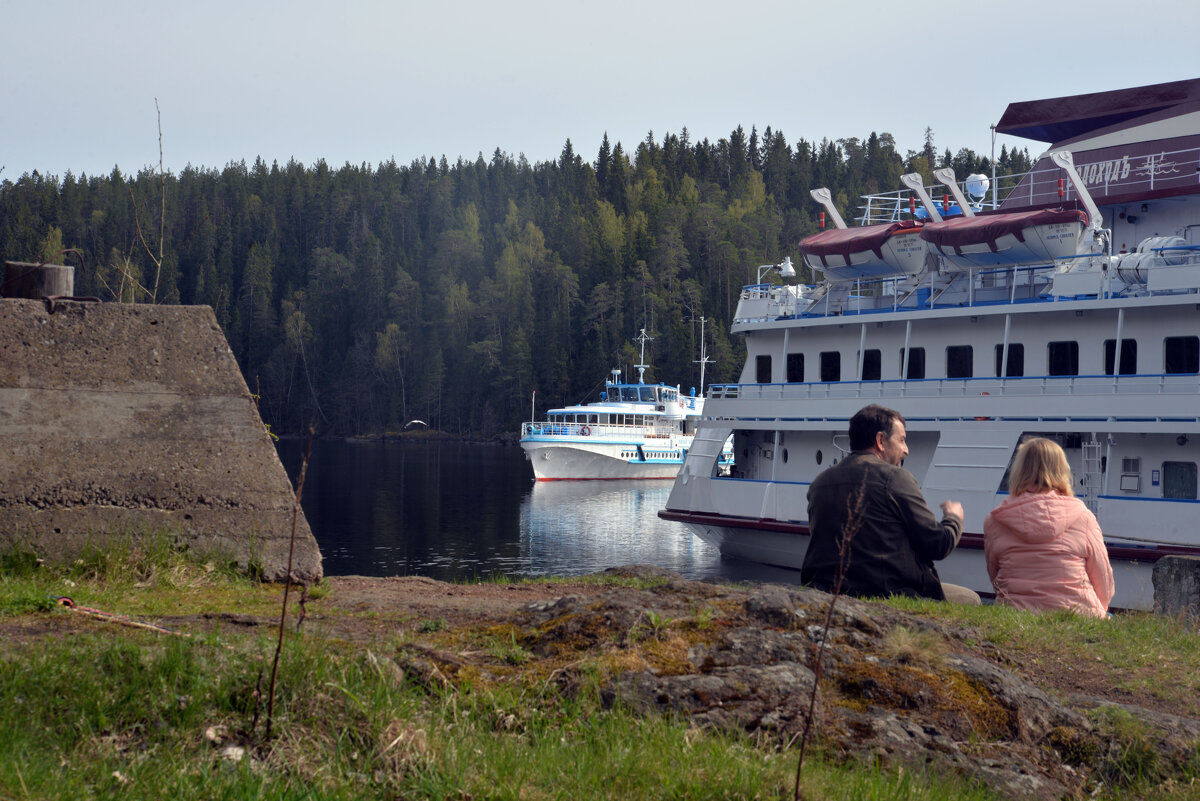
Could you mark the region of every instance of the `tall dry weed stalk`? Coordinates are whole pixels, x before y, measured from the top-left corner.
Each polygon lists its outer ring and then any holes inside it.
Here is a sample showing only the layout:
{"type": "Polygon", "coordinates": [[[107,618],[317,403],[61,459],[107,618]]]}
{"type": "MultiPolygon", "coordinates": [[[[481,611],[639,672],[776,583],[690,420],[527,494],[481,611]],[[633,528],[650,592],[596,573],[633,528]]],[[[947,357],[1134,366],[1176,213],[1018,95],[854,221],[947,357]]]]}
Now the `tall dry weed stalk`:
{"type": "Polygon", "coordinates": [[[277,646],[274,655],[269,685],[268,708],[265,736],[265,740],[270,741],[272,728],[277,674],[283,644],[289,596],[292,581],[294,549],[303,488],[311,452],[314,430],[310,425],[306,450],[298,478],[293,509],[293,518],[289,546],[288,563],[281,614],[278,629],[277,646]]]}
{"type": "Polygon", "coordinates": [[[824,658],[836,604],[839,598],[850,559],[850,543],[862,524],[862,512],[865,496],[865,480],[847,499],[845,520],[838,545],[838,569],[819,640],[814,650],[813,665],[814,677],[801,737],[794,789],[794,801],[800,801],[803,797],[801,790],[801,777],[808,744],[813,728],[818,691],[823,675],[824,658]]]}

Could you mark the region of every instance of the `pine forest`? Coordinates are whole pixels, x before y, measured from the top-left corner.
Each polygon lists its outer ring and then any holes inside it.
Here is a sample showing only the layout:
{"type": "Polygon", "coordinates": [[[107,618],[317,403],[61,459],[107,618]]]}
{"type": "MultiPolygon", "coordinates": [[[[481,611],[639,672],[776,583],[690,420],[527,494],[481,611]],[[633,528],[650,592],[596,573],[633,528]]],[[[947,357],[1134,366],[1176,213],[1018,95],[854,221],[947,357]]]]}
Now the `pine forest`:
{"type": "MultiPolygon", "coordinates": [[[[657,140],[652,132],[630,152],[605,137],[593,161],[584,158],[567,141],[558,160],[535,164],[496,150],[488,160],[419,159],[404,167],[392,161],[373,167],[234,162],[222,169],[186,167],[179,175],[148,167],[135,175],[2,176],[0,182],[0,258],[75,265],[75,294],[112,302],[198,304],[211,306],[272,431],[354,436],[400,431],[407,421],[422,420],[432,429],[472,437],[515,436],[535,399],[539,417],[548,408],[594,399],[614,367],[633,380],[639,330],[649,332],[647,379],[699,389],[701,317],[709,358],[706,383],[735,380],[742,366],[741,342],[728,331],[742,286],[754,282],[757,267],[792,257],[804,281],[796,244],[819,228],[812,188],[828,187],[848,223],[864,193],[899,189],[901,174],[951,166],[959,177],[993,170],[989,159],[967,150],[937,152],[927,129],[923,149],[900,154],[891,134],[790,145],[782,132],[738,127],[725,139],[692,142],[686,129],[657,140]]],[[[1001,175],[1030,169],[1029,151],[1002,149],[996,162],[1001,175]]]]}

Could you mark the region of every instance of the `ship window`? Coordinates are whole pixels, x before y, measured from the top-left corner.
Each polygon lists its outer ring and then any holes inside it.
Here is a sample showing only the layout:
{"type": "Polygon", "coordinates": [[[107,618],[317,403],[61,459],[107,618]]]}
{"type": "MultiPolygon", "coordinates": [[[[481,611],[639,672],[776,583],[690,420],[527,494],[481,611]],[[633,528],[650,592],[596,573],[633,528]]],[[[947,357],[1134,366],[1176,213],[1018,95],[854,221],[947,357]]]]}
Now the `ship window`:
{"type": "Polygon", "coordinates": [[[1169,374],[1190,373],[1200,372],[1200,338],[1193,336],[1183,336],[1181,337],[1168,337],[1164,339],[1164,372],[1169,374]]]}
{"type": "Polygon", "coordinates": [[[1049,375],[1055,376],[1079,375],[1079,352],[1078,343],[1073,341],[1048,342],[1048,362],[1047,367],[1049,375]]]}
{"type": "Polygon", "coordinates": [[[756,382],[764,384],[771,383],[771,359],[770,355],[758,355],[755,360],[756,370],[756,382]]]}
{"type": "Polygon", "coordinates": [[[948,346],[946,350],[946,378],[971,378],[973,374],[973,347],[968,345],[948,346]]]}
{"type": "Polygon", "coordinates": [[[654,402],[655,398],[654,387],[640,387],[640,400],[644,402],[654,402]]]}
{"type": "MultiPolygon", "coordinates": [[[[903,376],[908,379],[922,379],[926,377],[925,354],[925,348],[920,347],[916,348],[911,348],[908,361],[907,373],[903,376]]],[[[900,369],[903,374],[904,371],[905,357],[905,349],[900,348],[900,369]]]]}
{"type": "Polygon", "coordinates": [[[599,414],[589,414],[589,422],[592,424],[599,424],[599,414]]]}
{"type": "MultiPolygon", "coordinates": [[[[1137,341],[1133,339],[1122,339],[1120,354],[1120,375],[1137,374],[1137,341]]],[[[1106,375],[1114,375],[1115,340],[1110,339],[1104,341],[1104,371],[1106,375]]]]}
{"type": "Polygon", "coordinates": [[[1121,462],[1122,466],[1120,481],[1120,487],[1121,491],[1136,493],[1140,492],[1140,487],[1141,459],[1138,457],[1123,457],[1121,462]]]}
{"type": "Polygon", "coordinates": [[[788,353],[786,359],[786,382],[797,383],[804,381],[804,353],[788,353]]]}
{"type": "Polygon", "coordinates": [[[881,380],[881,351],[878,349],[870,349],[863,352],[862,371],[862,380],[881,380]]]}
{"type": "Polygon", "coordinates": [[[624,386],[620,388],[621,394],[621,400],[624,402],[634,402],[638,401],[638,391],[636,386],[624,386]]]}
{"type": "Polygon", "coordinates": [[[1162,497],[1167,498],[1192,500],[1197,499],[1197,464],[1193,462],[1162,462],[1162,476],[1163,482],[1162,497]]]}
{"type": "Polygon", "coordinates": [[[820,352],[820,380],[824,382],[835,382],[841,380],[840,356],[840,352],[836,351],[820,352]]]}
{"type": "MultiPolygon", "coordinates": [[[[1005,377],[1020,377],[1024,375],[1024,358],[1023,344],[1009,344],[1007,365],[1004,373],[1005,377]]],[[[1001,376],[1004,346],[999,344],[995,346],[995,374],[997,378],[1001,376]]]]}

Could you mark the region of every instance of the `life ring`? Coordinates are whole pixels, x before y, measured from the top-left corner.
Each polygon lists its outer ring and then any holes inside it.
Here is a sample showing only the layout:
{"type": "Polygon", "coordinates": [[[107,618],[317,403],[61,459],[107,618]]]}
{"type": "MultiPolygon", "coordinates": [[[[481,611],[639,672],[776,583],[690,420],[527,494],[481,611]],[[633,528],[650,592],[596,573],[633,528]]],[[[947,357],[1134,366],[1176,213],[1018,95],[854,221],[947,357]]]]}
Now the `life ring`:
{"type": "MultiPolygon", "coordinates": [[[[990,420],[990,417],[982,416],[978,416],[974,418],[977,421],[985,421],[990,420]]],[[[987,396],[990,394],[987,392],[981,392],[979,396],[987,396]]]]}
{"type": "Polygon", "coordinates": [[[589,436],[591,432],[590,428],[586,424],[580,428],[580,434],[583,436],[589,436]]]}

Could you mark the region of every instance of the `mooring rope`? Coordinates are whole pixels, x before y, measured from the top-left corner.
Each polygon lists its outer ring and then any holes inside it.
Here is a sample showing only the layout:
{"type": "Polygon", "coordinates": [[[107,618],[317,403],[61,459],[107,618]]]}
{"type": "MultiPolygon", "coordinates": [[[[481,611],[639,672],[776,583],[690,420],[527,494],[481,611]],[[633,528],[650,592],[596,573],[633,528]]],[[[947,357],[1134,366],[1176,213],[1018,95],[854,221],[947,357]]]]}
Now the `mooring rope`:
{"type": "Polygon", "coordinates": [[[176,631],[154,624],[135,620],[126,616],[89,607],[80,606],[70,598],[65,596],[52,596],[58,605],[70,611],[85,615],[91,618],[133,627],[140,628],[181,637],[190,637],[189,633],[176,631]]]}

